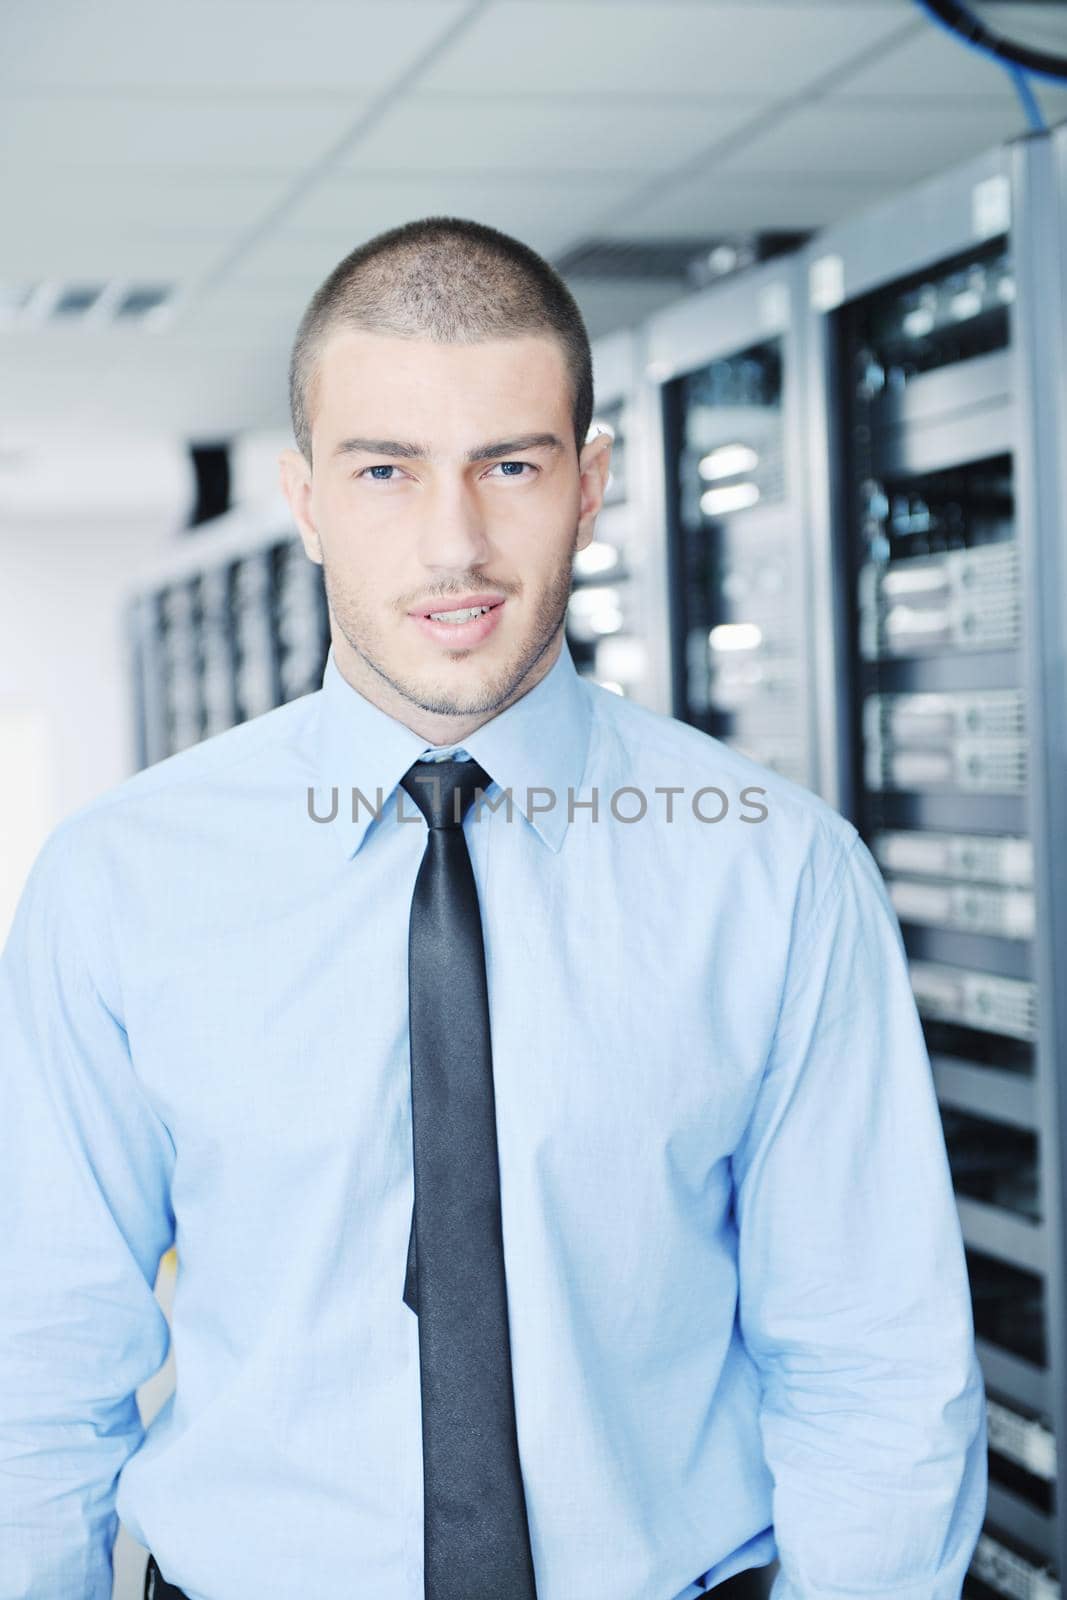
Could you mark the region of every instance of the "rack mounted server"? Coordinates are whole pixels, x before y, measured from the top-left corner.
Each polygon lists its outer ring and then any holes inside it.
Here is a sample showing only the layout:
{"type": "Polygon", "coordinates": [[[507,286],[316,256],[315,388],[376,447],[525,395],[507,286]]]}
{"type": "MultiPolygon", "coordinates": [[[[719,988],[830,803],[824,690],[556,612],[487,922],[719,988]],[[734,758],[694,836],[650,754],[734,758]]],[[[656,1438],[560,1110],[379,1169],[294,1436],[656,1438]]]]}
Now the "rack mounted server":
{"type": "Polygon", "coordinates": [[[665,527],[672,645],[672,712],[677,716],[800,783],[814,785],[816,765],[809,676],[808,606],[805,595],[810,559],[807,546],[802,408],[804,280],[797,257],[776,258],[655,314],[646,325],[646,375],[660,410],[658,477],[663,490],[658,518],[665,527]]]}
{"type": "Polygon", "coordinates": [[[228,513],[189,536],[181,549],[168,556],[151,586],[130,596],[126,608],[126,635],[134,692],[134,738],[136,766],[146,766],[319,687],[330,642],[321,567],[308,560],[298,536],[287,525],[287,508],[282,501],[228,513]]]}
{"type": "Polygon", "coordinates": [[[916,999],[930,1051],[968,1259],[976,1327],[988,1398],[990,1488],[987,1519],[964,1594],[1053,1600],[1067,1575],[1067,1512],[1057,1488],[1067,1423],[1063,1218],[1067,1194],[1064,1152],[1067,1058],[1063,991],[1067,840],[1062,758],[1067,728],[1061,656],[1066,617],[1064,495],[1054,419],[1063,420],[1062,147],[1049,137],[1025,139],[816,237],[803,253],[808,277],[807,395],[813,570],[815,673],[822,743],[817,787],[855,823],[877,859],[902,927],[916,999]]]}
{"type": "Polygon", "coordinates": [[[642,338],[638,330],[623,330],[595,342],[592,350],[595,388],[593,432],[604,429],[613,435],[610,477],[592,543],[576,555],[565,631],[578,670],[601,684],[655,710],[666,710],[668,664],[661,548],[651,535],[655,525],[648,515],[649,490],[647,438],[649,420],[641,386],[642,338]]]}

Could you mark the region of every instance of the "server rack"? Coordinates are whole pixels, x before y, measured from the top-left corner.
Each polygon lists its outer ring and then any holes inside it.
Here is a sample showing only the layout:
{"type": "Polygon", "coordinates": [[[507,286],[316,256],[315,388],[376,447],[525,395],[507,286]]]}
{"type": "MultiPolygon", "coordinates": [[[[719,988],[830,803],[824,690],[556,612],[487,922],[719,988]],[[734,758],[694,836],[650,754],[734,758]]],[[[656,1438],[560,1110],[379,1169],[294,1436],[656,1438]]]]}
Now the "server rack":
{"type": "Polygon", "coordinates": [[[809,292],[809,480],[818,560],[812,589],[816,629],[821,789],[854,822],[878,860],[900,921],[935,1077],[969,1265],[977,1336],[988,1396],[990,1486],[987,1517],[964,1594],[1052,1600],[1067,1569],[1067,1523],[1058,1493],[1057,1454],[1065,1430],[1063,1083],[1067,1052],[1057,974],[1064,972],[1065,803],[1062,785],[1065,714],[1062,674],[1064,501],[1053,415],[1063,418],[1063,350],[1053,151],[1048,138],[1030,136],[819,235],[804,252],[809,292]]]}
{"type": "Polygon", "coordinates": [[[206,524],[161,562],[152,579],[127,597],[123,615],[132,684],[133,752],[136,767],[145,766],[319,687],[329,644],[328,618],[321,568],[307,558],[281,495],[228,513],[206,524]]]}
{"type": "Polygon", "coordinates": [[[591,434],[607,429],[613,436],[611,471],[593,542],[574,559],[574,584],[567,617],[568,643],[579,672],[652,709],[665,710],[666,656],[661,550],[650,515],[646,441],[651,426],[641,386],[641,334],[623,330],[593,342],[594,416],[591,434]]]}
{"type": "Polygon", "coordinates": [[[645,325],[646,375],[659,411],[659,518],[665,530],[671,641],[671,712],[805,786],[814,786],[818,772],[812,707],[807,587],[812,566],[807,530],[803,404],[804,276],[799,256],[774,259],[656,313],[645,325]]]}

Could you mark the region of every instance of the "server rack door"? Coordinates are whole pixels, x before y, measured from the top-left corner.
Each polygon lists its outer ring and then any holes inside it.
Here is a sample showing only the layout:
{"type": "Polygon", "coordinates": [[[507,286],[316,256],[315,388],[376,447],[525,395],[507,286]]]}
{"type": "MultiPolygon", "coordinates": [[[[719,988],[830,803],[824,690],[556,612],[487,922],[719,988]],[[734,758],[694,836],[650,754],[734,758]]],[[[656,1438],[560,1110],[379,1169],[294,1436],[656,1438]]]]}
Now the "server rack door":
{"type": "Polygon", "coordinates": [[[989,1400],[990,1486],[987,1521],[964,1593],[1022,1596],[1059,1594],[1066,1533],[1056,1491],[1056,1449],[1063,1422],[1062,1271],[1055,1248],[1062,1206],[1058,1120],[1041,1109],[1058,1103],[1057,1070],[1047,1015],[1050,939],[1040,864],[1063,852],[1034,801],[1035,754],[1047,737],[1048,708],[1037,665],[1048,638],[1033,585],[1035,458],[1029,441],[1038,373],[1022,330],[1041,316],[1033,227],[1019,213],[1033,148],[997,152],[826,234],[809,246],[810,346],[823,366],[808,389],[828,407],[823,426],[814,430],[811,482],[828,525],[821,590],[832,602],[819,696],[833,707],[839,743],[835,763],[839,800],[878,860],[900,923],[932,1064],[967,1253],[976,1330],[989,1400]]]}
{"type": "Polygon", "coordinates": [[[661,313],[647,324],[650,375],[659,384],[663,441],[662,467],[671,613],[673,714],[799,783],[814,786],[816,775],[809,697],[809,562],[805,507],[800,335],[793,312],[802,281],[795,261],[787,259],[764,264],[661,313]]]}

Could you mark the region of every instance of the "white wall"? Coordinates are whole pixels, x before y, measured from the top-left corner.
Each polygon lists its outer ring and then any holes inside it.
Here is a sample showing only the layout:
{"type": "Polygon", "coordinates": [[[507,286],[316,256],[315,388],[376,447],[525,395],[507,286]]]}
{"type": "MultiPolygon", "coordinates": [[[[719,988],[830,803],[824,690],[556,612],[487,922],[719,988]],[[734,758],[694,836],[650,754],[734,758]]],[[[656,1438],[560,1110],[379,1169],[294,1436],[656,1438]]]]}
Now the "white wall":
{"type": "MultiPolygon", "coordinates": [[[[126,587],[167,548],[189,536],[176,530],[174,515],[156,512],[37,520],[6,514],[0,524],[0,946],[4,940],[29,867],[51,827],[82,803],[118,783],[134,769],[134,749],[131,692],[121,624],[121,607],[126,587]]],[[[122,1526],[114,1551],[114,1600],[141,1600],[146,1554],[122,1526]]],[[[137,1393],[146,1425],[174,1386],[173,1351],[158,1374],[137,1393]]],[[[162,1260],[155,1292],[168,1314],[175,1266],[173,1251],[162,1260]]]]}
{"type": "Polygon", "coordinates": [[[134,755],[131,693],[120,623],[122,590],[176,538],[174,515],[150,514],[37,519],[6,514],[0,525],[0,942],[2,946],[28,869],[51,827],[79,805],[117,783],[133,770],[134,755]]]}

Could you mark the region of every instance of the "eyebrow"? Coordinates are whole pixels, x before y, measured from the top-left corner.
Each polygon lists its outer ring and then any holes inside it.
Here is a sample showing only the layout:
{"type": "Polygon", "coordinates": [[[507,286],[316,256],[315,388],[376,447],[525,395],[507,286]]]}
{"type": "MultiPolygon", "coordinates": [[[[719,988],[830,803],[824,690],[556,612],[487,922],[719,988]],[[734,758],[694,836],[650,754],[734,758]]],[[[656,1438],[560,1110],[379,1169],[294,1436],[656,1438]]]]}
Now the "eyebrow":
{"type": "Polygon", "coordinates": [[[546,449],[556,452],[561,452],[565,449],[562,441],[552,433],[530,433],[478,447],[468,452],[466,459],[471,462],[505,457],[518,452],[540,449],[546,449]]]}
{"type": "MultiPolygon", "coordinates": [[[[467,452],[465,459],[470,462],[504,458],[517,452],[544,449],[561,452],[565,449],[562,441],[554,433],[530,433],[478,446],[467,452]]],[[[432,459],[432,452],[423,445],[411,442],[354,437],[340,441],[333,451],[334,457],[357,453],[390,456],[405,459],[432,459]]]]}
{"type": "Polygon", "coordinates": [[[342,456],[355,453],[361,453],[408,458],[423,458],[426,453],[422,447],[414,443],[353,437],[340,441],[333,451],[333,456],[342,456]]]}

